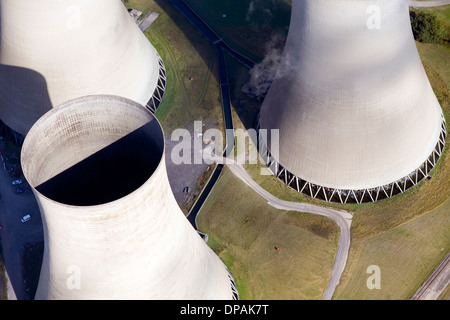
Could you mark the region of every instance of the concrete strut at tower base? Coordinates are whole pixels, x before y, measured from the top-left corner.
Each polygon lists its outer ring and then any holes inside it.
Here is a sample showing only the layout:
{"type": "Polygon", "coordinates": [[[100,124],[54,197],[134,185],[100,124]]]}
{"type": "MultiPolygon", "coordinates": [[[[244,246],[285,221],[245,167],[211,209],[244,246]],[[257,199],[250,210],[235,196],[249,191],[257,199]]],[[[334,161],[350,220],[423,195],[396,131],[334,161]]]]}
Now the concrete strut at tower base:
{"type": "Polygon", "coordinates": [[[163,61],[149,41],[130,16],[120,0],[80,0],[76,1],[66,0],[53,1],[45,0],[2,0],[0,6],[0,99],[0,119],[11,129],[24,136],[35,122],[48,110],[74,98],[95,94],[109,94],[122,96],[148,107],[153,113],[161,101],[165,88],[166,76],[163,61]]]}
{"type": "Polygon", "coordinates": [[[315,198],[333,202],[372,202],[391,197],[403,192],[428,176],[443,151],[446,134],[445,119],[426,75],[416,48],[410,24],[408,1],[375,0],[370,2],[342,0],[331,1],[321,0],[294,0],[292,4],[291,23],[281,62],[261,109],[258,127],[268,130],[268,136],[260,141],[261,154],[275,175],[294,189],[315,198]],[[278,129],[279,141],[272,141],[270,134],[272,129],[278,129]]]}
{"type": "Polygon", "coordinates": [[[94,95],[71,100],[51,110],[38,120],[30,130],[23,144],[21,158],[24,175],[30,184],[38,202],[44,226],[44,257],[35,299],[238,299],[233,279],[223,263],[191,226],[179,207],[172,193],[167,176],[164,153],[164,134],[158,121],[147,109],[133,101],[122,97],[103,95],[94,95]]]}

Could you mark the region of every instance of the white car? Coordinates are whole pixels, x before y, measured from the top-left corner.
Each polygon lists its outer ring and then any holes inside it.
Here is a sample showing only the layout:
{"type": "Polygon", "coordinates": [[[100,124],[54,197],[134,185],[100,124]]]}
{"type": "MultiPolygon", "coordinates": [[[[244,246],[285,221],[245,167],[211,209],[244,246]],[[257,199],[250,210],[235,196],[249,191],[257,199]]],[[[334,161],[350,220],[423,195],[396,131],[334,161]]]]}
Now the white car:
{"type": "Polygon", "coordinates": [[[28,214],[26,215],[21,218],[21,222],[24,223],[30,220],[31,220],[31,218],[30,214],[28,214]]]}
{"type": "Polygon", "coordinates": [[[12,185],[17,185],[22,183],[22,180],[18,179],[13,181],[12,180],[12,185]]]}

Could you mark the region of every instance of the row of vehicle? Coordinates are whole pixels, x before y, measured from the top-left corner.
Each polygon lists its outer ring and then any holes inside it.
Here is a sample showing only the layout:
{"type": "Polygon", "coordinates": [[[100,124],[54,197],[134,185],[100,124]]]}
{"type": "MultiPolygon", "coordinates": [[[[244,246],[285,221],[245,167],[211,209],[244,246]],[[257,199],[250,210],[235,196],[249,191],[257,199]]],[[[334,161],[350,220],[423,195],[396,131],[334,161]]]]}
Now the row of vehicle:
{"type": "MultiPolygon", "coordinates": [[[[32,219],[30,214],[27,214],[21,218],[21,222],[24,223],[32,219]]],[[[16,179],[11,182],[12,185],[14,186],[22,184],[23,181],[20,179],[16,179]]],[[[16,195],[17,194],[20,194],[24,192],[26,190],[22,187],[20,187],[15,190],[16,195]]]]}
{"type": "MultiPolygon", "coordinates": [[[[15,189],[15,194],[21,194],[25,192],[25,189],[23,187],[19,187],[15,189]]],[[[16,179],[11,182],[12,185],[15,186],[22,184],[23,181],[20,179],[16,179]]]]}
{"type": "MultiPolygon", "coordinates": [[[[21,222],[24,223],[32,219],[30,214],[27,214],[21,218],[21,222]]],[[[13,181],[12,180],[12,185],[18,185],[22,184],[22,180],[21,179],[17,179],[13,181]]],[[[20,187],[15,190],[16,195],[17,194],[20,194],[24,192],[25,191],[24,188],[20,187]]]]}

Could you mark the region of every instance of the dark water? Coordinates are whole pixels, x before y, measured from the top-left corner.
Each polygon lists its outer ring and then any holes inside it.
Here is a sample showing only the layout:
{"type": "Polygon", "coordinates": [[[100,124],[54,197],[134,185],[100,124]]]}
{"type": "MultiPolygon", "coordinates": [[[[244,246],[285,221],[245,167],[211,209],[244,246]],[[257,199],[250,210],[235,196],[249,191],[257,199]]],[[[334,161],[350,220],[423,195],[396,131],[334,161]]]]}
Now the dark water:
{"type": "Polygon", "coordinates": [[[156,121],[152,121],[147,125],[142,127],[80,162],[37,187],[38,191],[47,197],[58,202],[77,206],[97,205],[113,201],[125,196],[137,189],[150,177],[161,160],[164,142],[160,128],[155,128],[156,121]]]}

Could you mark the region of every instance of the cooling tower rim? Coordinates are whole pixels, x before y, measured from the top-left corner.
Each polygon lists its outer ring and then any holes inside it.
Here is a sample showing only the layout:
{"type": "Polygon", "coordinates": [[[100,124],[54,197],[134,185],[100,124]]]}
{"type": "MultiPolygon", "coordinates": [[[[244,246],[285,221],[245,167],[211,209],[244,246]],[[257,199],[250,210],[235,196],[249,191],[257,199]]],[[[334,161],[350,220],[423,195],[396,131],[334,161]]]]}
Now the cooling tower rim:
{"type": "MultiPolygon", "coordinates": [[[[264,162],[275,177],[287,186],[300,193],[327,202],[331,202],[344,204],[354,202],[358,204],[372,202],[377,202],[405,192],[427,178],[431,178],[430,173],[434,168],[443,154],[446,143],[447,133],[446,126],[447,122],[443,113],[441,113],[441,120],[439,134],[434,148],[425,160],[417,167],[406,175],[400,177],[383,184],[358,188],[344,187],[332,187],[321,184],[317,184],[304,179],[290,171],[285,167],[271,154],[270,149],[264,139],[258,143],[260,155],[264,162]]],[[[257,126],[259,130],[259,122],[257,126]]]]}
{"type": "Polygon", "coordinates": [[[97,211],[97,209],[101,216],[103,207],[107,212],[111,205],[125,201],[132,197],[143,189],[148,185],[156,182],[156,173],[161,170],[165,170],[165,134],[160,122],[154,114],[144,106],[137,102],[128,98],[121,96],[106,94],[94,94],[71,99],[50,110],[37,120],[26,135],[23,143],[20,162],[22,163],[23,175],[29,184],[33,192],[39,196],[38,198],[43,199],[48,202],[58,206],[70,209],[75,209],[81,207],[90,210],[97,211]],[[155,169],[146,181],[140,186],[125,196],[113,200],[108,202],[99,204],[82,206],[69,204],[57,201],[39,192],[34,184],[30,183],[29,174],[27,171],[27,167],[23,165],[25,163],[24,158],[24,150],[27,150],[27,146],[29,139],[27,137],[31,136],[38,130],[40,125],[56,114],[64,111],[64,109],[74,107],[74,103],[80,103],[84,101],[92,102],[95,99],[124,102],[133,107],[141,110],[148,114],[150,119],[149,121],[156,121],[161,132],[162,142],[161,152],[159,161],[155,169]]]}

